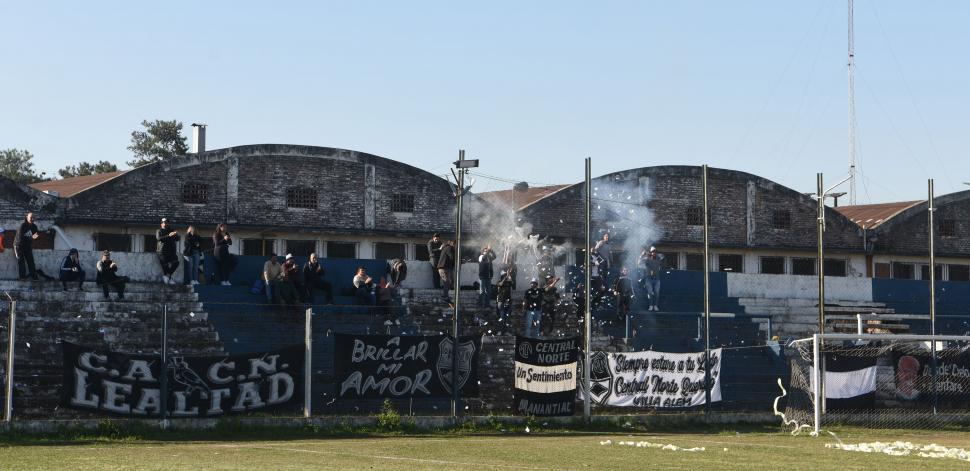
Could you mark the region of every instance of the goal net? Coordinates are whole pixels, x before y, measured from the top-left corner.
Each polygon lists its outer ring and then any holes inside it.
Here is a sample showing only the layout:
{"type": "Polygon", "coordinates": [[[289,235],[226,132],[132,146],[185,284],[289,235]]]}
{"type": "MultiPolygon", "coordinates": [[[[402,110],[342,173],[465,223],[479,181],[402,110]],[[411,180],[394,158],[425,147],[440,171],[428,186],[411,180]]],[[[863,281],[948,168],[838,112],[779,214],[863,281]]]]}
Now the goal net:
{"type": "Polygon", "coordinates": [[[817,334],[812,337],[793,341],[788,350],[791,374],[785,408],[786,424],[797,428],[806,425],[816,431],[839,424],[878,428],[940,429],[950,426],[970,423],[970,336],[943,336],[876,334],[817,334]]]}

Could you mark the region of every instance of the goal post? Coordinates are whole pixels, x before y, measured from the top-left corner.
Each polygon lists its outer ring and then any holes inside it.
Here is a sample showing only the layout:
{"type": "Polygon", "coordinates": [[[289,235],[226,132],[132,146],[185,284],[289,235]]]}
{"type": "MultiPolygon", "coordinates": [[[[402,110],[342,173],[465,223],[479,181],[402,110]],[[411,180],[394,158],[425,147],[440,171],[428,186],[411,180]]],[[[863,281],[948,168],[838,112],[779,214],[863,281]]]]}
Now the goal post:
{"type": "Polygon", "coordinates": [[[791,371],[787,390],[785,411],[786,423],[795,425],[796,429],[807,425],[817,433],[825,426],[841,424],[886,428],[937,428],[941,426],[970,423],[970,336],[887,334],[847,334],[823,333],[791,342],[787,350],[791,371]]]}

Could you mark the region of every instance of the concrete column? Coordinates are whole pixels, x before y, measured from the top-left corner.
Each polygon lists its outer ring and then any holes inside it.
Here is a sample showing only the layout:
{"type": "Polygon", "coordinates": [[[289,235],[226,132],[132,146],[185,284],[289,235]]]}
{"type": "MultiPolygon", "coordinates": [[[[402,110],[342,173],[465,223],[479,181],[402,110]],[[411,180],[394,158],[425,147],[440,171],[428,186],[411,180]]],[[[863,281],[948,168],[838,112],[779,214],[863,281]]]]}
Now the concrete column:
{"type": "Polygon", "coordinates": [[[376,173],[375,166],[371,164],[365,164],[364,171],[365,172],[364,179],[365,188],[364,193],[364,229],[374,229],[376,225],[376,203],[377,199],[376,178],[376,173]]]}
{"type": "Polygon", "coordinates": [[[239,166],[238,157],[229,157],[226,161],[227,165],[226,194],[226,223],[233,224],[237,222],[238,206],[238,186],[239,166]]]}
{"type": "Polygon", "coordinates": [[[748,180],[747,185],[746,210],[746,244],[750,247],[755,245],[754,237],[756,228],[754,215],[756,202],[756,182],[748,180]]]}

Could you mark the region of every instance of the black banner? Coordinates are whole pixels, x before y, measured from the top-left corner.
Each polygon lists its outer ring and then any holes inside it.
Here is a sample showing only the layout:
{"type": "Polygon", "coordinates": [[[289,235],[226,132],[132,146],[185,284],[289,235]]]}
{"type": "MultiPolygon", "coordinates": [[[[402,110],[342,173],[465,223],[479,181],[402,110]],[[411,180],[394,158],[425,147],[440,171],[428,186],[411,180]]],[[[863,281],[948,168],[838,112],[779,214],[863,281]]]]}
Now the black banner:
{"type": "MultiPolygon", "coordinates": [[[[893,351],[893,362],[896,388],[895,397],[905,402],[914,401],[932,401],[934,394],[934,364],[931,351],[918,353],[910,351],[905,352],[893,351]]],[[[958,349],[942,349],[937,351],[937,357],[935,362],[936,374],[936,390],[937,401],[945,403],[958,403],[964,408],[970,401],[970,351],[962,351],[958,349]]]]}
{"type": "MultiPolygon", "coordinates": [[[[417,397],[450,396],[452,392],[453,339],[449,336],[399,336],[335,334],[335,366],[338,398],[397,397],[417,397]]],[[[480,339],[461,337],[458,347],[458,386],[462,396],[473,397],[478,395],[478,354],[480,350],[480,339]]]]}
{"type": "Polygon", "coordinates": [[[515,387],[513,396],[515,413],[537,416],[569,416],[575,414],[579,338],[573,338],[546,340],[517,336],[515,354],[515,387]]]}
{"type": "MultiPolygon", "coordinates": [[[[167,417],[214,417],[253,411],[266,411],[303,405],[304,346],[294,346],[275,351],[238,355],[212,356],[169,356],[166,403],[167,417]]],[[[100,351],[63,341],[63,378],[61,401],[63,407],[138,417],[159,417],[161,408],[161,355],[130,354],[100,351]]]]}

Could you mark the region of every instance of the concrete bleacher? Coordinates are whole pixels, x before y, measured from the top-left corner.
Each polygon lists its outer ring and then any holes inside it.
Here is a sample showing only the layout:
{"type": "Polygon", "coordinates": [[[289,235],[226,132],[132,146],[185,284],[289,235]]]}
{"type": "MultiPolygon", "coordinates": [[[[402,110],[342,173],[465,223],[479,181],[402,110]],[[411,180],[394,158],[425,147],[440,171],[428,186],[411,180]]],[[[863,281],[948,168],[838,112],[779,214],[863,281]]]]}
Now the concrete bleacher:
{"type": "MultiPolygon", "coordinates": [[[[62,419],[87,416],[80,412],[58,408],[62,379],[62,357],[60,342],[65,341],[105,350],[133,353],[156,353],[160,351],[163,310],[168,306],[169,318],[169,349],[174,354],[218,354],[224,351],[217,332],[210,325],[197,295],[185,286],[173,286],[156,283],[128,283],[125,300],[104,301],[102,291],[92,283],[86,283],[84,291],[64,291],[59,282],[25,282],[0,280],[0,290],[10,296],[2,305],[6,314],[10,308],[10,300],[16,301],[16,334],[14,380],[14,407],[16,415],[62,419]]],[[[5,321],[0,328],[0,351],[6,351],[7,334],[5,321]]]]}

